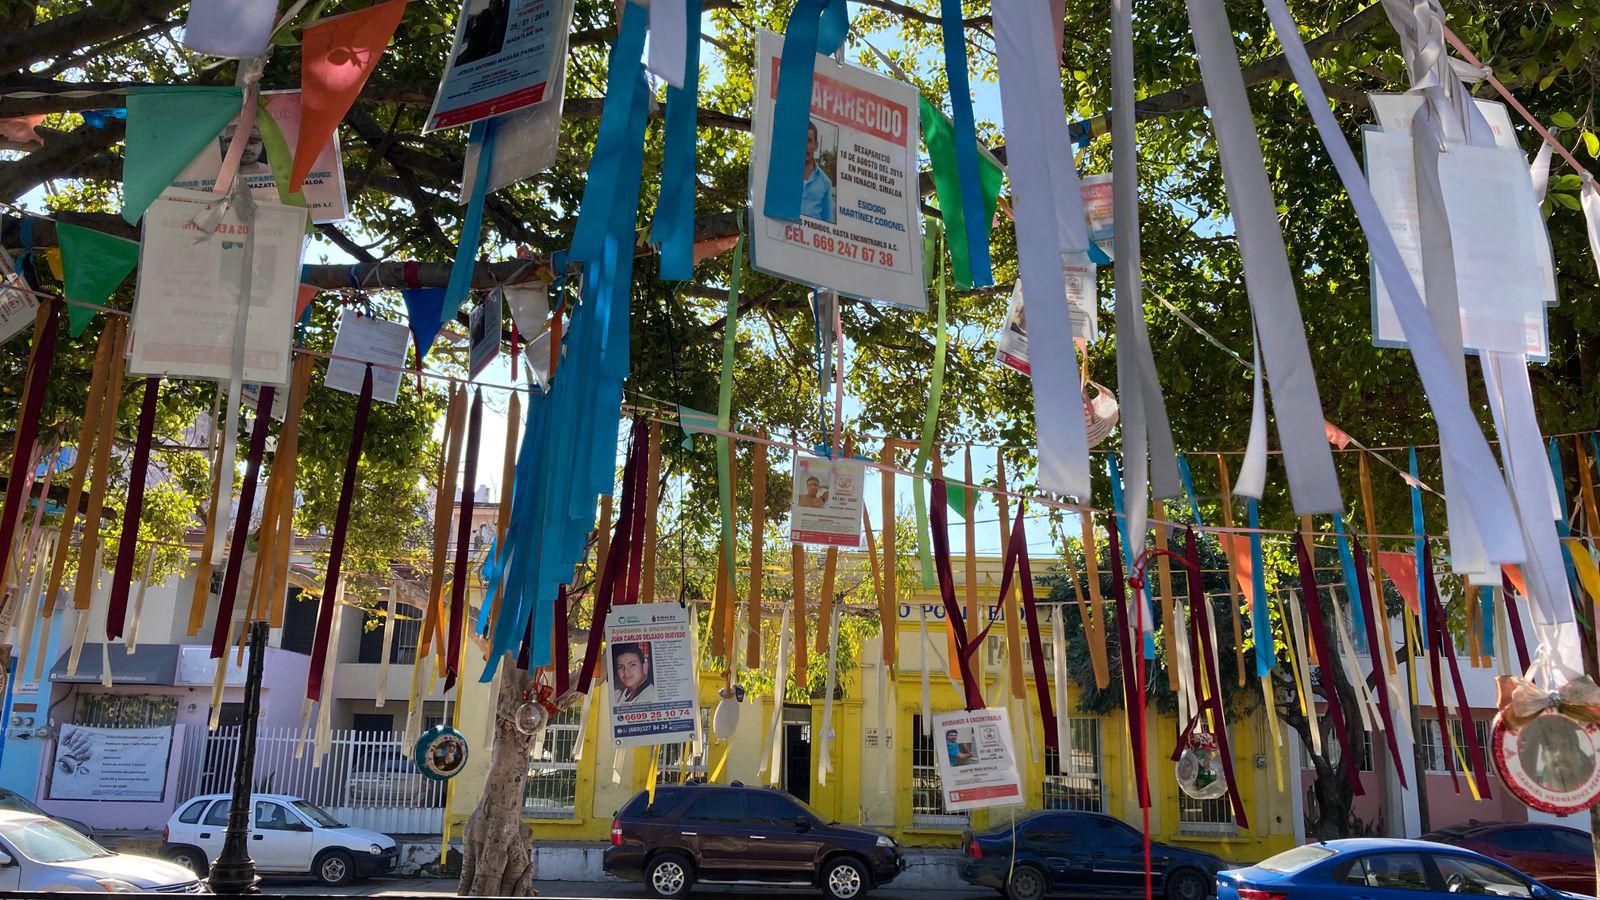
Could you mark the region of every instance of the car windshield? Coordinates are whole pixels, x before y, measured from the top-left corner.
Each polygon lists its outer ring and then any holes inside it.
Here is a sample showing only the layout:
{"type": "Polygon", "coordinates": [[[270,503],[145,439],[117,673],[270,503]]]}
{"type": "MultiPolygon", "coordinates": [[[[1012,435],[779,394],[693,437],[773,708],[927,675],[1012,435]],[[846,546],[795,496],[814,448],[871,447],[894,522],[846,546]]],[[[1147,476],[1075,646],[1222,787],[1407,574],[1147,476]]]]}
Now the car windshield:
{"type": "Polygon", "coordinates": [[[40,808],[17,793],[10,791],[0,791],[0,810],[28,813],[41,816],[46,815],[40,808]]]}
{"type": "Polygon", "coordinates": [[[0,834],[23,855],[32,860],[43,863],[58,863],[113,856],[114,854],[65,825],[50,819],[32,819],[0,823],[0,834]]]}
{"type": "Polygon", "coordinates": [[[1259,863],[1257,867],[1273,872],[1286,874],[1295,872],[1335,855],[1335,851],[1322,845],[1308,845],[1282,852],[1259,863]]]}
{"type": "Polygon", "coordinates": [[[314,822],[317,826],[325,828],[340,828],[347,827],[322,809],[303,800],[293,800],[292,804],[296,810],[314,822]]]}

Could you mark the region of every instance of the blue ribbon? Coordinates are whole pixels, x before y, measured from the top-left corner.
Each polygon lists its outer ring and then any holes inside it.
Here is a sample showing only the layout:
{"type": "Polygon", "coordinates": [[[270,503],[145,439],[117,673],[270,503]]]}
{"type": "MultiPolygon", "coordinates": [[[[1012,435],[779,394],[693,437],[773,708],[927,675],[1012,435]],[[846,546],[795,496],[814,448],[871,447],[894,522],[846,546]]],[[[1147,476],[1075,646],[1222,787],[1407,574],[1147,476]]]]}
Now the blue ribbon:
{"type": "Polygon", "coordinates": [[[625,2],[621,25],[611,51],[606,87],[607,93],[573,238],[570,257],[575,261],[592,262],[600,259],[605,247],[619,185],[629,153],[628,148],[636,96],[646,91],[641,66],[637,64],[643,52],[648,21],[648,10],[632,2],[625,2]]]}
{"type": "Polygon", "coordinates": [[[1479,590],[1480,598],[1480,625],[1481,629],[1480,642],[1484,654],[1491,657],[1495,654],[1494,627],[1495,616],[1494,589],[1490,586],[1481,586],[1479,590]]]}
{"type": "MultiPolygon", "coordinates": [[[[482,237],[483,216],[496,133],[496,119],[491,118],[472,123],[469,141],[479,148],[474,186],[463,220],[457,251],[441,306],[443,312],[439,322],[454,317],[469,293],[482,237]]],[[[418,340],[419,364],[427,348],[418,340]]]]}
{"type": "Polygon", "coordinates": [[[1575,566],[1566,539],[1570,537],[1569,510],[1562,463],[1558,446],[1552,437],[1548,442],[1548,456],[1559,506],[1560,515],[1555,524],[1559,535],[1563,560],[1569,584],[1569,590],[1573,598],[1580,596],[1575,566]]]}
{"type": "Polygon", "coordinates": [[[964,35],[964,23],[961,0],[941,0],[941,25],[944,55],[952,107],[955,152],[969,264],[969,274],[974,288],[993,285],[988,238],[990,222],[983,218],[984,207],[972,98],[969,79],[967,50],[964,35]]]}
{"type": "Polygon", "coordinates": [[[800,216],[806,149],[817,54],[831,55],[841,46],[848,30],[848,11],[845,0],[798,0],[788,20],[779,68],[762,215],[783,220],[798,220],[800,216]]]}
{"type": "Polygon", "coordinates": [[[1252,617],[1256,662],[1256,673],[1258,677],[1268,675],[1276,665],[1275,646],[1271,625],[1268,596],[1266,592],[1258,500],[1254,498],[1247,498],[1247,522],[1252,531],[1249,536],[1252,565],[1252,586],[1253,592],[1252,617]]]}
{"type": "Polygon", "coordinates": [[[702,9],[700,0],[686,0],[688,39],[683,89],[668,86],[666,93],[665,131],[660,194],[649,240],[660,245],[660,279],[670,281],[685,281],[693,279],[694,207],[697,183],[696,174],[697,137],[696,126],[699,83],[699,37],[702,9]]]}
{"type": "Polygon", "coordinates": [[[1177,456],[1177,465],[1186,496],[1189,502],[1194,523],[1199,526],[1204,524],[1198,503],[1197,495],[1194,485],[1190,468],[1184,453],[1180,452],[1177,456]]]}
{"type": "Polygon", "coordinates": [[[1426,540],[1421,491],[1418,485],[1420,479],[1416,450],[1413,445],[1409,450],[1409,472],[1414,480],[1410,484],[1410,492],[1417,586],[1419,630],[1419,641],[1425,650],[1428,646],[1427,612],[1428,602],[1427,580],[1433,576],[1424,565],[1426,540]]]}
{"type": "Polygon", "coordinates": [[[1337,545],[1346,586],[1346,594],[1350,600],[1354,625],[1352,637],[1358,651],[1365,652],[1367,648],[1365,628],[1361,625],[1365,621],[1361,596],[1359,578],[1341,516],[1335,514],[1334,519],[1337,545]]]}

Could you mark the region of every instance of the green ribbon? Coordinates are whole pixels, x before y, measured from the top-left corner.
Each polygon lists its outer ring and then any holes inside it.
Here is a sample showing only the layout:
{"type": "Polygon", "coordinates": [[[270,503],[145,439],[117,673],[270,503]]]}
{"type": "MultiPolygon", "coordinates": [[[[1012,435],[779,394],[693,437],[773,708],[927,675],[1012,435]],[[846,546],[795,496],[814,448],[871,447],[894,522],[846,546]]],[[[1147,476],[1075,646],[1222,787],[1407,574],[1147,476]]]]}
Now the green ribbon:
{"type": "MultiPolygon", "coordinates": [[[[925,482],[940,408],[947,349],[947,328],[946,307],[947,281],[946,260],[939,240],[944,234],[943,228],[936,228],[934,241],[938,262],[936,341],[928,407],[925,414],[918,451],[914,467],[918,476],[912,480],[918,528],[918,552],[923,589],[933,589],[937,584],[929,540],[929,525],[925,495],[925,482]]],[[[885,516],[892,516],[892,511],[885,511],[885,516]]]]}
{"type": "Polygon", "coordinates": [[[717,428],[723,433],[716,436],[718,490],[721,519],[721,540],[724,553],[724,564],[731,591],[734,585],[735,551],[733,512],[733,486],[729,454],[730,441],[725,432],[731,431],[731,411],[734,364],[736,351],[737,320],[745,239],[742,223],[740,233],[733,252],[729,289],[726,307],[717,418],[717,428]]]}

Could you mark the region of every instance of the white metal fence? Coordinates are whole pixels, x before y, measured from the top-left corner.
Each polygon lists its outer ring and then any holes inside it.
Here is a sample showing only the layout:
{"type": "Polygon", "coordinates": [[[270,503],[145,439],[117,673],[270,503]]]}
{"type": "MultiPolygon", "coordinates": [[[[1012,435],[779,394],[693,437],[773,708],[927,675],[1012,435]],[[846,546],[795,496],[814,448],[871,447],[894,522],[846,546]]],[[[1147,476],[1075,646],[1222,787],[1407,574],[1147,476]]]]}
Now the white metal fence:
{"type": "MultiPolygon", "coordinates": [[[[442,827],[445,801],[445,783],[425,778],[417,769],[399,732],[333,731],[328,753],[319,760],[310,741],[303,742],[297,728],[285,727],[258,730],[254,767],[253,791],[300,796],[348,824],[392,834],[438,833],[442,827]]],[[[186,743],[178,778],[180,804],[197,795],[230,792],[239,744],[239,728],[222,728],[204,738],[186,743]]]]}

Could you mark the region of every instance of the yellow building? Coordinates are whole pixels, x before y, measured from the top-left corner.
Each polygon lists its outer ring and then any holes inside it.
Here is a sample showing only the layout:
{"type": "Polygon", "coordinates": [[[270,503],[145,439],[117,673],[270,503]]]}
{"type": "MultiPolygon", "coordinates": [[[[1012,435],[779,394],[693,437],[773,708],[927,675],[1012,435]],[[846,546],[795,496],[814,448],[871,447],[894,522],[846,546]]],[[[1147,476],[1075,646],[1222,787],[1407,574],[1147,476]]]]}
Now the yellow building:
{"type": "MultiPolygon", "coordinates": [[[[883,829],[910,846],[957,847],[963,830],[1002,826],[1027,811],[1051,808],[1103,811],[1139,827],[1140,819],[1124,714],[1071,716],[1067,726],[1072,745],[1064,757],[1045,747],[1029,668],[1028,701],[1010,704],[1020,774],[1026,787],[1027,809],[948,814],[942,806],[932,737],[921,732],[923,647],[920,618],[927,617],[930,708],[935,714],[963,707],[958,684],[947,676],[944,613],[936,594],[918,594],[898,606],[898,665],[891,676],[879,664],[879,637],[864,643],[859,665],[832,706],[831,739],[825,741],[827,703],[785,704],[774,736],[771,696],[747,698],[731,741],[715,740],[708,725],[723,673],[702,671],[700,686],[704,747],[663,747],[657,762],[657,780],[709,775],[722,762],[719,781],[777,785],[809,803],[822,816],[883,829]],[[825,751],[832,771],[818,772],[825,751]]],[[[1256,860],[1293,846],[1295,831],[1290,793],[1301,775],[1283,748],[1274,746],[1263,715],[1230,723],[1231,749],[1250,828],[1236,828],[1226,800],[1195,802],[1177,790],[1170,757],[1178,729],[1172,716],[1148,713],[1153,838],[1206,850],[1231,860],[1256,860]]],[[[580,709],[565,710],[549,728],[532,766],[523,804],[536,841],[605,841],[614,812],[647,784],[650,750],[613,748],[605,715],[605,688],[598,689],[585,723],[580,709]]],[[[486,773],[492,702],[462,702],[459,726],[478,750],[456,783],[449,809],[454,834],[473,809],[486,773]]],[[[1001,697],[1004,676],[1004,622],[994,626],[982,652],[986,699],[1001,697]]],[[[980,561],[980,598],[994,617],[1000,560],[980,561]]],[[[1051,672],[1050,609],[1041,609],[1047,672],[1051,672]]],[[[813,653],[811,665],[826,665],[813,653]]]]}

